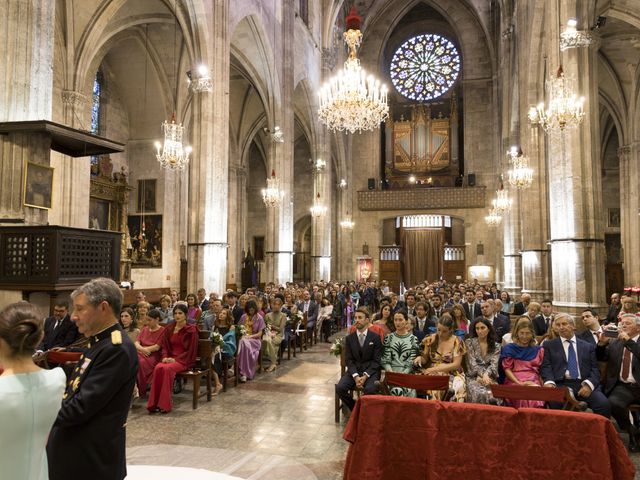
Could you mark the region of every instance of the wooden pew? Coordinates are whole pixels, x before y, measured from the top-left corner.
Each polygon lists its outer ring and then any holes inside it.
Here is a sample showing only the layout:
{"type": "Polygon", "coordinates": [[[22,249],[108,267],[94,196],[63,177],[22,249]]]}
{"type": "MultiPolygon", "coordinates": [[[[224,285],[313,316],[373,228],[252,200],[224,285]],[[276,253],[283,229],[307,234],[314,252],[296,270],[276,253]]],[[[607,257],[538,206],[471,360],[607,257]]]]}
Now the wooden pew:
{"type": "Polygon", "coordinates": [[[136,298],[139,292],[143,292],[146,297],[146,301],[153,305],[158,306],[161,298],[164,295],[170,295],[171,287],[162,287],[160,288],[136,289],[123,289],[122,292],[124,297],[123,306],[128,306],[135,305],[137,302],[136,298]]]}

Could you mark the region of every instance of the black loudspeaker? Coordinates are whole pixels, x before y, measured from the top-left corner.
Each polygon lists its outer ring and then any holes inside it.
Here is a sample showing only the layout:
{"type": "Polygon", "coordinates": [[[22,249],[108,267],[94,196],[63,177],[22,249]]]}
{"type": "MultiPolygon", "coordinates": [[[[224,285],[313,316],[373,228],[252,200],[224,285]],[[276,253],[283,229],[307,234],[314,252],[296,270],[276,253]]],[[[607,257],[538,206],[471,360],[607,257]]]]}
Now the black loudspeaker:
{"type": "Polygon", "coordinates": [[[476,185],[476,175],[474,174],[468,174],[468,186],[472,187],[476,185]]]}
{"type": "Polygon", "coordinates": [[[368,181],[368,189],[371,190],[375,190],[376,186],[376,183],[375,178],[369,178],[368,181]]]}
{"type": "Polygon", "coordinates": [[[459,176],[455,178],[455,187],[462,187],[463,185],[463,176],[459,176]]]}

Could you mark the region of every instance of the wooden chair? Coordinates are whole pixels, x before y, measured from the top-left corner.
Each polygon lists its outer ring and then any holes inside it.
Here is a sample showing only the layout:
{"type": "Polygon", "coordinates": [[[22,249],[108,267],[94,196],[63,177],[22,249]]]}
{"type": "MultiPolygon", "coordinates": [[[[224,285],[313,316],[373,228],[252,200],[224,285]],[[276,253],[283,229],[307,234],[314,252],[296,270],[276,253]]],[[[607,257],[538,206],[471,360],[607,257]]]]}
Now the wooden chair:
{"type": "Polygon", "coordinates": [[[584,411],[587,407],[586,403],[576,399],[571,389],[565,387],[549,388],[519,385],[502,385],[496,384],[491,386],[492,395],[496,398],[515,400],[526,400],[547,402],[547,408],[549,408],[548,402],[554,402],[563,404],[563,409],[570,411],[584,411]]]}
{"type": "Polygon", "coordinates": [[[394,386],[415,389],[417,393],[426,394],[427,391],[444,391],[443,401],[449,401],[453,392],[449,392],[449,375],[424,375],[406,374],[394,372],[384,372],[384,376],[380,383],[381,390],[384,395],[391,395],[390,388],[394,386]]]}
{"type": "Polygon", "coordinates": [[[210,339],[211,331],[207,330],[198,330],[199,339],[210,339]]]}
{"type": "MultiPolygon", "coordinates": [[[[345,348],[345,343],[343,338],[343,347],[341,351],[340,358],[340,373],[339,378],[341,379],[343,375],[347,372],[345,348]]],[[[338,423],[340,422],[341,401],[336,391],[334,394],[334,412],[335,422],[338,423]]],[[[360,397],[362,393],[362,389],[356,387],[352,392],[352,396],[355,392],[356,398],[360,397]]]]}
{"type": "Polygon", "coordinates": [[[197,409],[198,401],[200,394],[201,378],[206,377],[206,389],[207,401],[211,401],[212,395],[212,358],[213,350],[211,341],[208,339],[198,339],[198,353],[195,364],[192,370],[177,373],[177,377],[186,380],[193,379],[193,409],[197,409]]]}

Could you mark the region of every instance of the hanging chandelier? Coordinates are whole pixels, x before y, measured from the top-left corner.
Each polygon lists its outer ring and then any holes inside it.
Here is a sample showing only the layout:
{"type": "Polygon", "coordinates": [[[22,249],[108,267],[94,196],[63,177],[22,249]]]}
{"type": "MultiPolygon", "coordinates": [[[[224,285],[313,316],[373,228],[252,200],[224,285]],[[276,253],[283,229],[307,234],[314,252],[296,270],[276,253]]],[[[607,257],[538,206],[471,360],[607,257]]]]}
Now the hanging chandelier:
{"type": "Polygon", "coordinates": [[[502,216],[500,214],[495,208],[492,208],[487,216],[485,216],[485,221],[488,226],[492,227],[496,227],[500,224],[502,220],[502,216]]]}
{"type": "Polygon", "coordinates": [[[528,158],[523,154],[522,150],[514,146],[513,146],[507,154],[512,168],[508,172],[508,178],[509,184],[519,189],[525,189],[531,186],[533,179],[533,171],[528,164],[528,158]]]}
{"type": "Polygon", "coordinates": [[[311,214],[313,218],[318,218],[325,215],[327,210],[327,207],[322,204],[320,198],[320,193],[318,193],[314,202],[314,204],[310,209],[311,214]]]}
{"type": "Polygon", "coordinates": [[[284,195],[284,191],[280,190],[279,186],[279,182],[276,177],[275,170],[272,170],[271,177],[267,179],[267,187],[261,190],[263,201],[266,207],[271,208],[278,207],[284,195]]]}
{"type": "Polygon", "coordinates": [[[504,184],[502,175],[500,175],[500,183],[499,188],[496,193],[497,193],[497,197],[493,200],[492,204],[497,213],[501,214],[506,213],[511,210],[512,201],[508,195],[508,191],[504,188],[504,184]]]}
{"type": "Polygon", "coordinates": [[[352,7],[346,20],[347,31],[342,35],[349,48],[349,58],[345,61],[343,69],[323,86],[319,93],[319,106],[318,113],[320,121],[326,125],[330,130],[339,131],[360,132],[364,130],[374,130],[388,117],[389,109],[387,102],[387,88],[371,75],[367,76],[365,70],[363,70],[357,57],[357,50],[361,43],[362,35],[360,28],[361,17],[358,16],[354,6],[352,7]]]}
{"type": "Polygon", "coordinates": [[[566,77],[561,66],[560,66],[556,75],[549,78],[546,83],[547,89],[549,93],[549,104],[546,108],[544,103],[540,103],[537,107],[531,107],[528,115],[530,122],[534,125],[538,124],[544,129],[546,133],[559,133],[566,129],[575,128],[580,125],[585,114],[583,109],[584,103],[584,97],[578,97],[573,91],[572,86],[574,82],[573,77],[566,77]]]}
{"type": "Polygon", "coordinates": [[[347,211],[347,215],[344,220],[343,219],[340,223],[341,228],[345,229],[350,230],[354,228],[355,224],[351,219],[347,211]]]}
{"type": "Polygon", "coordinates": [[[184,128],[181,124],[176,124],[176,118],[174,112],[170,123],[166,121],[161,125],[164,133],[164,145],[157,141],[155,144],[157,151],[156,157],[162,168],[173,170],[183,170],[188,163],[190,154],[192,150],[190,146],[183,147],[182,140],[184,128]]]}

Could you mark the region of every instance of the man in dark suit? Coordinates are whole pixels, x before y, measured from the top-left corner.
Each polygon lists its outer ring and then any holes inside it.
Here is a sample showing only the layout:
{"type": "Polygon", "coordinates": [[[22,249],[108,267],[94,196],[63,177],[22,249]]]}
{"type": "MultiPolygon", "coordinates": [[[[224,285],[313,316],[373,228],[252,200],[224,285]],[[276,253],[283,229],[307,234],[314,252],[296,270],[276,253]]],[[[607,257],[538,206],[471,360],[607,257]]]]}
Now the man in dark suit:
{"type": "Polygon", "coordinates": [[[399,300],[398,296],[395,292],[390,295],[391,297],[391,304],[392,311],[394,314],[399,311],[402,310],[407,310],[405,302],[399,300]]]}
{"type": "Polygon", "coordinates": [[[621,297],[619,293],[613,293],[611,296],[611,301],[606,318],[604,322],[605,325],[611,324],[617,324],[618,320],[618,316],[621,310],[622,305],[621,304],[621,297]]]}
{"type": "Polygon", "coordinates": [[[442,305],[442,297],[440,293],[435,293],[431,299],[432,306],[433,308],[433,314],[439,319],[443,313],[444,313],[445,309],[442,305]]]}
{"type": "Polygon", "coordinates": [[[496,335],[496,342],[500,343],[502,340],[502,336],[510,331],[510,320],[503,315],[498,316],[495,311],[496,307],[494,300],[489,299],[482,303],[481,308],[481,315],[476,317],[470,325],[469,332],[475,331],[475,325],[478,318],[484,318],[491,323],[494,328],[496,335]]]}
{"type": "Polygon", "coordinates": [[[311,295],[309,291],[305,290],[303,294],[303,300],[297,304],[298,310],[301,313],[307,313],[307,323],[306,327],[307,331],[307,335],[312,335],[314,330],[318,314],[318,304],[311,299],[311,295]]]}
{"type": "Polygon", "coordinates": [[[475,301],[475,293],[471,290],[467,290],[465,293],[465,301],[462,305],[466,315],[467,319],[471,322],[477,317],[482,315],[480,303],[475,301]]]}
{"type": "Polygon", "coordinates": [[[47,446],[49,476],[50,480],[66,480],[72,478],[89,478],[93,480],[123,480],[126,476],[125,427],[136,379],[138,364],[135,346],[117,322],[124,298],[118,286],[112,279],[97,278],[79,288],[72,293],[73,307],[72,319],[76,324],[80,333],[89,338],[89,347],[82,356],[72,374],[63,397],[61,407],[50,433],[47,446]]]}
{"type": "Polygon", "coordinates": [[[551,325],[553,321],[553,308],[552,301],[548,299],[544,299],[541,304],[541,313],[534,318],[532,324],[533,322],[534,331],[536,336],[542,336],[546,334],[551,325]]]}
{"type": "Polygon", "coordinates": [[[209,301],[206,297],[206,290],[203,288],[201,288],[197,290],[197,294],[198,304],[202,312],[206,312],[209,308],[209,301]]]}
{"type": "Polygon", "coordinates": [[[378,334],[371,331],[369,313],[366,308],[359,308],[355,314],[355,320],[356,331],[346,336],[344,341],[345,357],[347,371],[335,386],[335,390],[344,405],[351,411],[355,405],[351,392],[354,388],[362,388],[365,394],[375,394],[378,390],[376,383],[379,379],[380,375],[382,351],[382,343],[378,334]]]}
{"type": "Polygon", "coordinates": [[[415,316],[412,321],[414,324],[413,333],[417,338],[419,343],[421,343],[425,336],[430,335],[430,328],[437,328],[437,322],[433,316],[429,317],[429,310],[430,310],[424,302],[418,302],[415,306],[415,316]]]}
{"type": "Polygon", "coordinates": [[[572,389],[577,399],[586,402],[593,412],[609,419],[611,412],[611,406],[599,387],[600,381],[600,375],[594,346],[576,337],[574,318],[567,314],[558,314],[554,320],[556,328],[560,336],[544,342],[544,356],[541,368],[541,376],[545,387],[560,387],[565,386],[572,389]]]}
{"type": "Polygon", "coordinates": [[[244,313],[243,309],[238,305],[237,300],[237,294],[232,291],[226,293],[224,297],[227,305],[232,316],[233,316],[234,324],[237,326],[241,318],[244,313]]]}
{"type": "Polygon", "coordinates": [[[42,342],[38,349],[44,351],[54,348],[64,348],[73,343],[78,337],[78,330],[76,326],[69,317],[68,312],[68,306],[66,302],[57,302],[54,306],[54,314],[45,320],[44,327],[44,337],[42,342]]]}
{"type": "Polygon", "coordinates": [[[604,393],[608,396],[612,414],[620,429],[629,432],[629,450],[634,453],[639,451],[640,431],[637,427],[632,425],[629,419],[629,406],[633,403],[640,403],[640,345],[638,341],[640,337],[640,318],[633,314],[623,314],[618,323],[619,334],[617,339],[609,341],[608,337],[602,341],[607,344],[606,349],[602,349],[603,355],[601,359],[608,361],[604,393]]]}
{"type": "Polygon", "coordinates": [[[523,293],[521,296],[521,301],[516,303],[514,306],[513,314],[516,315],[523,315],[527,312],[528,306],[531,300],[531,296],[527,293],[523,293]]]}
{"type": "MultiPolygon", "coordinates": [[[[406,302],[407,312],[408,317],[414,317],[416,314],[415,310],[416,304],[416,294],[412,291],[408,291],[410,292],[405,293],[404,297],[406,302]]],[[[398,310],[394,310],[394,314],[396,311],[398,310]]]]}
{"type": "Polygon", "coordinates": [[[585,330],[577,334],[577,337],[591,344],[595,347],[599,345],[604,345],[603,331],[599,322],[599,318],[596,312],[591,309],[585,309],[581,315],[582,320],[585,330]]]}

